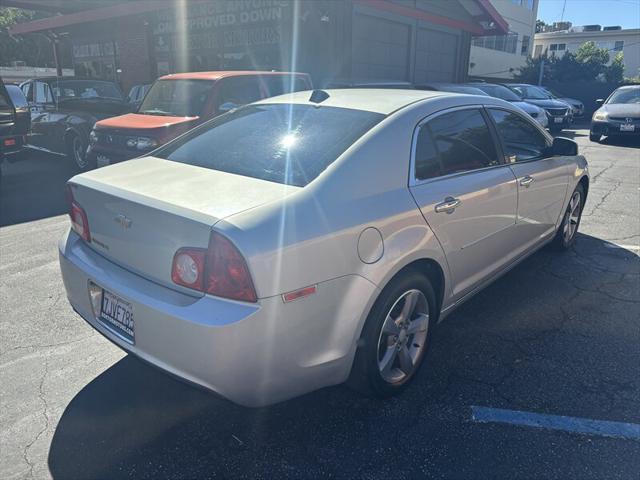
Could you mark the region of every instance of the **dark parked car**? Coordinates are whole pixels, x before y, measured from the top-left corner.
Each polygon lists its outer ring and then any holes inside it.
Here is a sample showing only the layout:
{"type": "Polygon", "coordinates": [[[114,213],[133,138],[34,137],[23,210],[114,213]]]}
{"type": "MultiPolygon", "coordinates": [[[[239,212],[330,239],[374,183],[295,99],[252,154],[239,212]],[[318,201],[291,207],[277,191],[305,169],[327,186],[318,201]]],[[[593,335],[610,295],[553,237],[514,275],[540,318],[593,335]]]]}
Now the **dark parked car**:
{"type": "Polygon", "coordinates": [[[500,84],[494,84],[482,82],[466,84],[468,85],[481,90],[487,94],[487,95],[507,101],[520,108],[537,121],[543,128],[547,128],[549,125],[548,117],[544,109],[532,103],[524,101],[512,90],[500,84]]]}
{"type": "Polygon", "coordinates": [[[548,93],[535,85],[525,84],[504,84],[518,95],[526,102],[541,107],[546,111],[549,123],[549,130],[553,132],[557,132],[569,126],[573,123],[573,114],[571,106],[566,102],[550,98],[548,93]]]}
{"type": "Polygon", "coordinates": [[[31,110],[32,134],[29,141],[30,146],[53,153],[65,155],[81,170],[88,169],[88,164],[85,153],[88,145],[89,135],[96,121],[124,113],[131,109],[116,83],[93,79],[83,79],[75,77],[52,77],[29,80],[20,86],[27,99],[31,110]]]}
{"type": "Polygon", "coordinates": [[[596,101],[603,105],[593,114],[590,132],[590,140],[597,142],[604,136],[632,135],[640,135],[640,86],[624,86],[617,89],[604,101],[600,99],[596,101]]]}
{"type": "Polygon", "coordinates": [[[29,110],[26,99],[19,87],[12,85],[5,85],[0,78],[0,165],[4,160],[13,161],[20,158],[30,129],[30,117],[29,110]]]}

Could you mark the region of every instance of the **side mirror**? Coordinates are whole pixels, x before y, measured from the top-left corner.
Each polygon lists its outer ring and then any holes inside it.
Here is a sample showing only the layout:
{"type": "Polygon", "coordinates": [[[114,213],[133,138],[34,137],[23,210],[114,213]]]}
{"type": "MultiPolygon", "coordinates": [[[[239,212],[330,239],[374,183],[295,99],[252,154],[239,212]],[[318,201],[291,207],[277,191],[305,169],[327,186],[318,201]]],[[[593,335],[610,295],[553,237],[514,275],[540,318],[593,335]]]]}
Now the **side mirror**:
{"type": "Polygon", "coordinates": [[[596,104],[601,105],[604,103],[604,99],[601,98],[596,100],[596,104]]]}
{"type": "Polygon", "coordinates": [[[233,102],[225,102],[219,106],[218,111],[221,113],[226,113],[239,107],[239,105],[233,102]]]}
{"type": "Polygon", "coordinates": [[[557,156],[573,156],[578,155],[578,144],[573,140],[561,137],[555,137],[553,141],[551,148],[552,155],[557,156]]]}

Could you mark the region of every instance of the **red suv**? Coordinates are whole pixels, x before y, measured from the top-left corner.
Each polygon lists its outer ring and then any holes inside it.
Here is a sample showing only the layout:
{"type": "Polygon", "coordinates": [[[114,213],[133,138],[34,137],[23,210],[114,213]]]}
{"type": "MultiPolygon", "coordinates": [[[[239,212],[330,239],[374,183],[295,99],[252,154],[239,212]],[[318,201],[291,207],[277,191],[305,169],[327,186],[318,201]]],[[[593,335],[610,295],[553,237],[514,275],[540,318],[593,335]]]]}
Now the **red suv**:
{"type": "Polygon", "coordinates": [[[215,71],[172,74],[161,77],[156,80],[144,98],[137,112],[102,120],[96,123],[90,135],[87,157],[92,166],[103,165],[141,156],[205,121],[235,108],[264,98],[291,92],[313,89],[309,75],[301,73],[257,71],[215,71]]]}

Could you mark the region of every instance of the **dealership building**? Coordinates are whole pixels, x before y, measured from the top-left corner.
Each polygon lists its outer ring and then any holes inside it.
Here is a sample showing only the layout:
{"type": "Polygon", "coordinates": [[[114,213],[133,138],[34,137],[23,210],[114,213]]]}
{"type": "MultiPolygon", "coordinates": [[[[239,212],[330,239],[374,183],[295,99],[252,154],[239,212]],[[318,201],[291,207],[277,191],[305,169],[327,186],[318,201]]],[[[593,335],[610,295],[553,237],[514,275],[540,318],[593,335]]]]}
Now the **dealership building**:
{"type": "Polygon", "coordinates": [[[333,81],[366,81],[449,82],[466,80],[472,37],[506,35],[510,27],[488,0],[175,0],[3,0],[4,5],[52,13],[50,17],[16,25],[9,32],[15,36],[37,34],[47,35],[55,49],[68,48],[72,50],[73,68],[77,76],[117,80],[125,90],[136,84],[148,83],[163,74],[186,71],[229,70],[262,70],[297,71],[310,73],[315,85],[323,86],[333,81]]]}

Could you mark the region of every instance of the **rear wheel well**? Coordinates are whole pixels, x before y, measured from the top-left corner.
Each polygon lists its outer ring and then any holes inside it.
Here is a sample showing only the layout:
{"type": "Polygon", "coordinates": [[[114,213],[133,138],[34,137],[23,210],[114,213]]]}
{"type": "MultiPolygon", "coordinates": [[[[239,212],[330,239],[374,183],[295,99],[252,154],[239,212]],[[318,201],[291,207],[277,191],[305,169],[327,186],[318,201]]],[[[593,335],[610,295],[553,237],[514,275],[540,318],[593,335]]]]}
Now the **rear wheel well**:
{"type": "Polygon", "coordinates": [[[435,260],[429,259],[419,259],[410,263],[401,269],[394,277],[398,276],[409,270],[417,271],[426,276],[429,280],[434,290],[436,298],[438,314],[439,315],[442,305],[444,297],[445,283],[444,273],[441,266],[435,260]]]}

